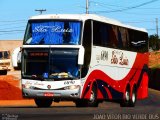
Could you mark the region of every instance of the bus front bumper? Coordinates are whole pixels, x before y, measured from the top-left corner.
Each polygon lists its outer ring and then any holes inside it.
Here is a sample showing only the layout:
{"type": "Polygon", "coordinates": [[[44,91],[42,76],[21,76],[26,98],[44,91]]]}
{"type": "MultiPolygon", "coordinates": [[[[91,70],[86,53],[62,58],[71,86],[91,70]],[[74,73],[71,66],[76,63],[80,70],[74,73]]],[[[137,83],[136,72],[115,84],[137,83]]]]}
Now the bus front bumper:
{"type": "Polygon", "coordinates": [[[23,88],[22,91],[24,99],[25,98],[53,98],[53,99],[55,98],[67,100],[72,99],[70,100],[75,99],[81,98],[80,97],[80,89],[68,90],[41,90],[27,89],[23,88]]]}

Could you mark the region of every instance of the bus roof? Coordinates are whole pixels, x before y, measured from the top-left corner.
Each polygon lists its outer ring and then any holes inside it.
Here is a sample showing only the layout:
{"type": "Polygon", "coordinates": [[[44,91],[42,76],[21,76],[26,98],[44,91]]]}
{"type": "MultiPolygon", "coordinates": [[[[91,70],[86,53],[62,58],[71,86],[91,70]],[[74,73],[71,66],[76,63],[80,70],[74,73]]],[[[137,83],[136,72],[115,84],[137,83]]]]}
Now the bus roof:
{"type": "Polygon", "coordinates": [[[37,20],[42,19],[40,20],[51,19],[66,19],[70,20],[68,19],[76,20],[80,20],[84,21],[90,19],[106,23],[119,26],[131,29],[140,31],[145,32],[147,32],[147,30],[143,28],[140,28],[125,24],[121,23],[121,22],[114,19],[107,18],[102,16],[100,16],[93,14],[49,14],[47,15],[43,15],[33,16],[29,19],[32,20],[37,20]]]}

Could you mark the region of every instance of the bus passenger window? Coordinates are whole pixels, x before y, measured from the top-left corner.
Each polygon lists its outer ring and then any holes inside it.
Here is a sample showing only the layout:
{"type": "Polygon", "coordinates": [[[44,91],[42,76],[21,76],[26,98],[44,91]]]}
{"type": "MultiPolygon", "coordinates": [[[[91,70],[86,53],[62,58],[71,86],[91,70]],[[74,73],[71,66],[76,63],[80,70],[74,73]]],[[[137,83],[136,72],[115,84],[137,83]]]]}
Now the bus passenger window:
{"type": "Polygon", "coordinates": [[[110,41],[109,38],[109,28],[108,24],[98,22],[94,21],[93,28],[93,44],[97,46],[108,47],[110,42],[108,41],[110,41]]]}
{"type": "Polygon", "coordinates": [[[118,38],[117,27],[115,26],[111,26],[110,33],[110,35],[111,47],[116,48],[118,47],[118,38]]]}
{"type": "Polygon", "coordinates": [[[93,23],[93,44],[97,46],[101,46],[101,36],[100,29],[101,31],[100,23],[95,21],[93,23]]]}
{"type": "Polygon", "coordinates": [[[123,48],[122,35],[122,31],[120,27],[118,27],[118,32],[117,30],[118,34],[118,48],[122,49],[123,48]]]}

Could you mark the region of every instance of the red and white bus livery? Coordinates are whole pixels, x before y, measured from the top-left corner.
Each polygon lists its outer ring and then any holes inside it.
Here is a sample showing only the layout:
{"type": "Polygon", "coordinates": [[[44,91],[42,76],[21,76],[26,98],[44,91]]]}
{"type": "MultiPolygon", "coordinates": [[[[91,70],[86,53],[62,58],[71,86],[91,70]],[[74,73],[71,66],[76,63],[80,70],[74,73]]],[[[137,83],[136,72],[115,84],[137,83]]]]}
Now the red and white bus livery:
{"type": "Polygon", "coordinates": [[[121,106],[131,107],[135,106],[136,100],[147,98],[148,94],[148,35],[146,30],[142,28],[138,28],[123,24],[115,20],[95,15],[89,14],[73,15],[75,14],[54,14],[50,15],[44,15],[34,16],[29,19],[25,34],[22,50],[22,86],[23,96],[27,98],[34,98],[38,107],[49,107],[52,103],[52,101],[57,102],[64,100],[69,100],[74,101],[77,107],[85,107],[89,106],[93,107],[97,107],[99,103],[105,100],[118,101],[121,106]]]}

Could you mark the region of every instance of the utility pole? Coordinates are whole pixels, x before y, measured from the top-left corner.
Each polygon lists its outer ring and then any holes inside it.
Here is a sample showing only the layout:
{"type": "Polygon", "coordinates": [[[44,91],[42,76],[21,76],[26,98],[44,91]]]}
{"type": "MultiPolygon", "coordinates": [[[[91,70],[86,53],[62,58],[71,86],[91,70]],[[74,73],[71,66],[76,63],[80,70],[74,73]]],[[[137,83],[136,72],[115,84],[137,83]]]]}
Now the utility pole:
{"type": "Polygon", "coordinates": [[[89,0],[86,0],[86,14],[89,14],[89,0]]]}
{"type": "Polygon", "coordinates": [[[35,9],[35,11],[37,11],[41,14],[47,10],[45,9],[35,9]]]}
{"type": "Polygon", "coordinates": [[[159,39],[158,30],[158,18],[156,18],[156,28],[157,36],[159,39]]]}

